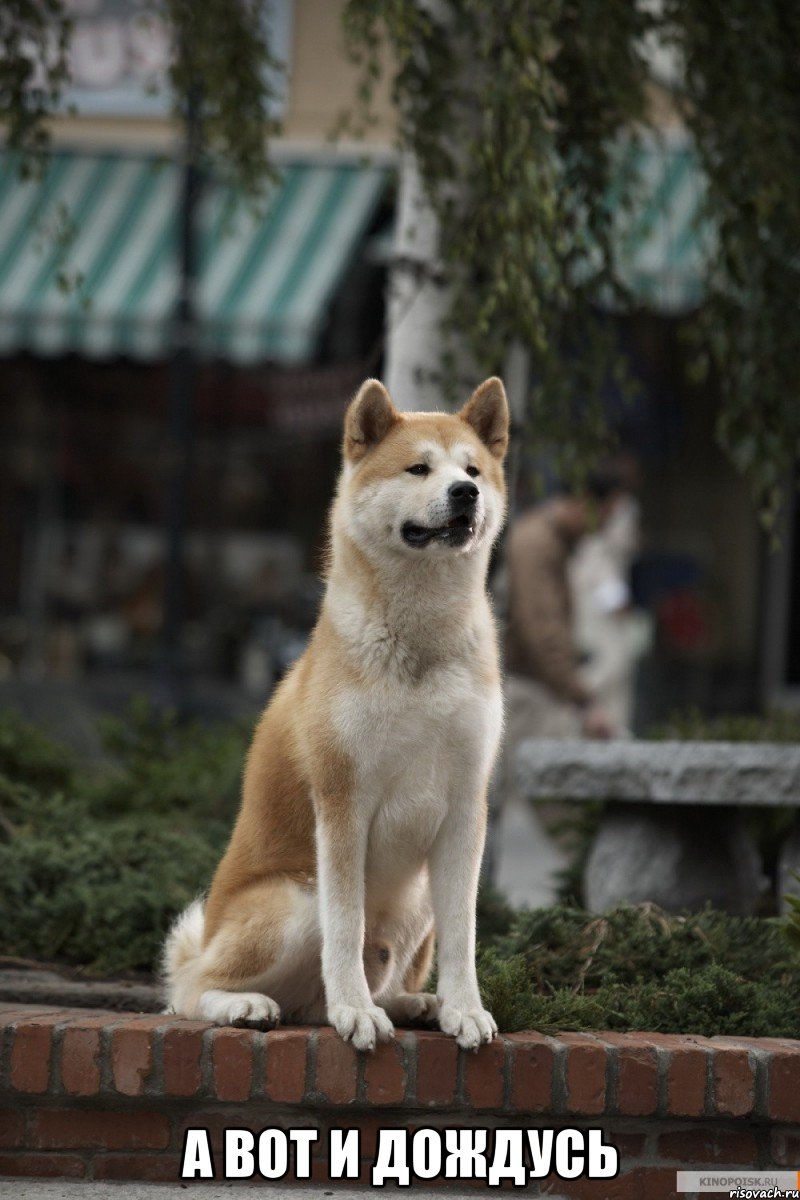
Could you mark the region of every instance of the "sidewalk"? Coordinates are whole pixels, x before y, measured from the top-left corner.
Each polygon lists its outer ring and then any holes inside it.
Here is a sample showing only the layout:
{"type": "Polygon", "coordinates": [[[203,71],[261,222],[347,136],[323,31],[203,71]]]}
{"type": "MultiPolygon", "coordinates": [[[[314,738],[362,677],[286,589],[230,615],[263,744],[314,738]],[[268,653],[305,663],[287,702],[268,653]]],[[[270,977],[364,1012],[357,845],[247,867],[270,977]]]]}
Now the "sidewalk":
{"type": "MultiPolygon", "coordinates": [[[[356,1189],[336,1184],[317,1184],[309,1187],[293,1186],[261,1180],[254,1184],[245,1185],[201,1183],[172,1184],[95,1182],[52,1180],[0,1179],[0,1196],[5,1200],[184,1200],[195,1190],[199,1200],[229,1200],[244,1187],[271,1191],[276,1196],[284,1195],[294,1200],[317,1200],[321,1197],[333,1197],[337,1200],[362,1200],[374,1191],[370,1188],[356,1189]]],[[[402,1190],[416,1200],[475,1200],[475,1187],[466,1193],[456,1193],[438,1188],[434,1190],[414,1186],[402,1190]]],[[[550,1196],[548,1200],[559,1200],[558,1196],[550,1196]]]]}

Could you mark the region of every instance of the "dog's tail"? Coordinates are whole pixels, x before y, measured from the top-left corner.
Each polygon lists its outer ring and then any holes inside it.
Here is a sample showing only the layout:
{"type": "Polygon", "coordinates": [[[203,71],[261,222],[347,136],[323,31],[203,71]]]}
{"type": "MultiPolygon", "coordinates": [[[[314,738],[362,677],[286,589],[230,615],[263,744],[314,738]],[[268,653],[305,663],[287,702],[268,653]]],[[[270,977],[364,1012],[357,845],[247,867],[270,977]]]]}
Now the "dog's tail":
{"type": "Polygon", "coordinates": [[[161,961],[161,974],[168,1010],[188,1015],[187,1008],[187,990],[194,991],[191,986],[203,948],[204,920],[204,901],[199,898],[194,901],[178,916],[167,934],[161,961]]]}

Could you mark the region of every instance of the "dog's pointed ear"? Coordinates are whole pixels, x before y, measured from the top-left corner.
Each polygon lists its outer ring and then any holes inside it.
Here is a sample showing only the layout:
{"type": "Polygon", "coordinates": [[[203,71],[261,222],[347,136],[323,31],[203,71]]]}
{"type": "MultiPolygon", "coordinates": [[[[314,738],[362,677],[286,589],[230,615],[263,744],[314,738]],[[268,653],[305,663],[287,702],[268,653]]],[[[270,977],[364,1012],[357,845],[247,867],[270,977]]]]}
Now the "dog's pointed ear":
{"type": "Polygon", "coordinates": [[[494,457],[502,460],[506,454],[509,438],[509,408],[503,383],[498,377],[490,377],[479,386],[459,413],[460,417],[471,426],[494,457]]]}
{"type": "Polygon", "coordinates": [[[368,451],[379,443],[396,423],[401,420],[400,413],[396,410],[384,385],[376,379],[368,379],[363,383],[348,409],[345,417],[344,448],[345,457],[353,462],[360,460],[368,451]]]}

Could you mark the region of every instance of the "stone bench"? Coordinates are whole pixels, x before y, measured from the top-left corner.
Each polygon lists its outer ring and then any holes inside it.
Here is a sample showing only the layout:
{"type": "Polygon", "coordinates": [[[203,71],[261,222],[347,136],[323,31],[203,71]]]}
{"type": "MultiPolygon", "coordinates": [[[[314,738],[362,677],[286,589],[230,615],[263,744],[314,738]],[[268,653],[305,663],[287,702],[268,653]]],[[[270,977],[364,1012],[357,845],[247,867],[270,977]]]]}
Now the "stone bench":
{"type": "MultiPolygon", "coordinates": [[[[608,801],[588,858],[584,878],[584,899],[589,909],[599,912],[621,902],[653,902],[672,912],[701,907],[705,902],[736,914],[752,914],[767,886],[760,855],[742,817],[742,807],[800,806],[800,746],[759,743],[528,740],[520,745],[516,763],[519,782],[526,796],[537,801],[608,801]]],[[[800,828],[796,824],[779,857],[779,894],[800,890],[792,873],[800,867],[800,828]]]]}

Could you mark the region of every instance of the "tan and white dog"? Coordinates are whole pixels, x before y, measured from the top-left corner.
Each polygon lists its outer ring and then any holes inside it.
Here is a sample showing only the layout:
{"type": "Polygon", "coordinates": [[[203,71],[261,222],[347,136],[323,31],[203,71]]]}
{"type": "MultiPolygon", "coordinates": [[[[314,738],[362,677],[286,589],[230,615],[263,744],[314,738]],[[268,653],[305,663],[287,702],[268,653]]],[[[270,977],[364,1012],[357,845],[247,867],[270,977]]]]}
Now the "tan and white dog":
{"type": "Polygon", "coordinates": [[[307,1022],[328,1021],[361,1051],[393,1035],[392,1021],[434,1020],[464,1048],[475,1048],[496,1033],[495,1021],[482,1007],[475,971],[475,904],[485,827],[487,785],[501,733],[502,707],[496,635],[486,592],[487,561],[506,512],[502,464],[508,444],[508,408],[502,382],[488,379],[458,414],[400,413],[379,381],[366,381],[346,412],[342,472],[331,516],[327,586],[321,613],[307,650],[280,685],[258,724],[247,761],[240,815],[205,904],[198,900],[179,917],[166,940],[164,964],[170,1006],[180,1014],[224,1024],[275,1024],[281,1016],[307,1022]],[[433,957],[434,931],[438,945],[438,997],[423,992],[433,957]]]}

